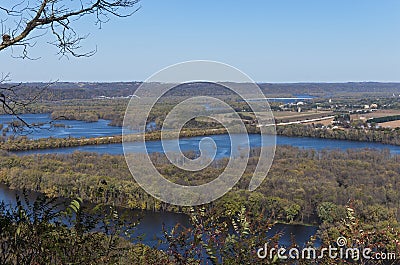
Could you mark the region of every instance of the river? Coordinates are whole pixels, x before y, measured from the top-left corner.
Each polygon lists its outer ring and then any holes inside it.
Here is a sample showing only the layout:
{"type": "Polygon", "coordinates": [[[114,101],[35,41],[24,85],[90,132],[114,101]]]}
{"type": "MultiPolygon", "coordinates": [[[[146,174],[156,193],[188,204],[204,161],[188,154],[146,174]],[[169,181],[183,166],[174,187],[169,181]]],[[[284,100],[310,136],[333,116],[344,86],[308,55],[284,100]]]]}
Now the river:
{"type": "MultiPolygon", "coordinates": [[[[305,149],[324,150],[324,149],[344,151],[348,149],[364,149],[366,148],[380,150],[388,149],[393,154],[400,154],[400,146],[389,145],[373,142],[363,142],[339,140],[301,137],[276,136],[277,145],[287,145],[305,149]]],[[[115,144],[91,145],[53,149],[44,149],[13,152],[18,155],[43,154],[69,154],[77,151],[84,152],[95,152],[101,154],[121,155],[123,152],[122,144],[119,143],[115,144]]],[[[228,134],[207,136],[215,141],[217,149],[215,158],[229,157],[230,153],[230,140],[228,134]]],[[[180,147],[182,151],[199,151],[199,143],[205,137],[201,136],[185,138],[180,139],[180,147]]],[[[158,152],[163,152],[161,141],[146,141],[147,152],[151,153],[158,152]]],[[[127,150],[131,153],[145,153],[138,142],[127,143],[127,150]]],[[[256,134],[250,134],[249,139],[250,147],[261,147],[261,136],[256,134]]],[[[246,144],[246,135],[239,135],[233,135],[235,141],[240,142],[238,146],[246,144]]],[[[167,140],[163,143],[168,146],[173,146],[171,140],[167,140]]],[[[210,153],[214,153],[210,150],[205,150],[210,153]]],[[[208,145],[211,149],[214,145],[208,145]]],[[[171,151],[178,151],[172,148],[171,151]]],[[[262,136],[268,138],[271,136],[262,136]]],[[[264,139],[267,143],[268,139],[264,139]]]]}
{"type": "MultiPolygon", "coordinates": [[[[96,137],[117,135],[122,133],[122,128],[120,127],[108,126],[110,121],[101,119],[96,122],[90,122],[71,120],[64,120],[52,121],[50,115],[48,114],[22,114],[20,117],[29,124],[42,124],[37,128],[30,129],[26,128],[22,134],[31,139],[35,139],[53,137],[57,138],[76,137],[76,138],[83,137],[96,137]],[[52,125],[59,124],[65,125],[65,127],[61,127],[51,126],[51,121],[52,125]]],[[[0,124],[3,124],[4,128],[8,127],[8,123],[17,120],[11,115],[0,115],[0,124]]],[[[6,135],[9,136],[15,133],[10,129],[6,135]]]]}
{"type": "MultiPolygon", "coordinates": [[[[118,135],[122,134],[122,127],[108,126],[109,121],[105,120],[99,120],[96,122],[89,122],[70,120],[55,121],[62,124],[66,127],[50,127],[51,118],[49,114],[25,114],[20,116],[29,123],[40,123],[45,124],[39,129],[30,129],[25,132],[26,136],[31,139],[35,139],[53,137],[58,138],[73,137],[77,138],[82,137],[98,137],[118,135]]],[[[372,142],[362,142],[300,137],[296,137],[276,136],[277,145],[288,145],[301,148],[318,150],[327,149],[333,149],[340,150],[369,148],[381,150],[388,149],[393,154],[400,154],[400,146],[390,145],[372,142]]],[[[105,145],[91,145],[65,148],[36,150],[16,152],[18,155],[59,153],[64,154],[72,153],[76,151],[89,152],[94,152],[102,154],[113,154],[111,155],[123,154],[122,144],[107,144],[105,145]]],[[[208,136],[215,141],[217,147],[216,154],[216,158],[228,157],[230,154],[230,140],[228,135],[225,134],[208,136]]],[[[200,136],[180,139],[180,148],[184,151],[198,151],[199,143],[204,137],[200,136]]],[[[160,141],[150,141],[145,144],[149,153],[164,151],[160,141]]],[[[249,135],[250,147],[260,147],[261,143],[260,135],[254,134],[249,135]]],[[[145,152],[138,143],[130,143],[128,147],[128,151],[140,153],[145,152]]],[[[7,127],[7,123],[11,122],[14,118],[10,115],[0,115],[0,123],[7,127]]],[[[234,140],[246,144],[246,135],[234,135],[234,140]]],[[[166,141],[167,146],[172,141],[166,141]]],[[[264,139],[267,144],[269,139],[264,139]]],[[[11,131],[6,135],[12,135],[11,131]]],[[[270,136],[262,136],[267,138],[270,136]]]]}
{"type": "MultiPolygon", "coordinates": [[[[121,127],[114,127],[108,126],[108,121],[100,120],[99,121],[90,123],[79,121],[61,121],[66,127],[49,128],[41,130],[32,130],[27,136],[32,139],[51,137],[97,137],[121,134],[121,127]]],[[[350,148],[371,148],[380,150],[387,149],[393,154],[400,154],[400,146],[387,145],[378,143],[360,142],[309,138],[277,136],[277,145],[288,145],[301,148],[318,150],[327,149],[331,149],[346,150],[350,148]]],[[[189,226],[189,217],[183,214],[171,213],[165,213],[143,212],[143,218],[136,231],[137,235],[144,234],[143,242],[151,246],[158,246],[158,239],[162,238],[162,224],[164,223],[167,228],[172,228],[175,224],[180,223],[185,226],[189,226]]],[[[19,155],[42,154],[54,153],[63,154],[71,153],[77,151],[95,152],[102,154],[123,154],[122,144],[110,144],[106,145],[94,145],[66,148],[15,152],[19,155]]],[[[275,232],[284,232],[279,244],[289,246],[291,243],[291,234],[295,235],[295,240],[299,245],[303,245],[310,237],[316,233],[318,227],[310,226],[286,225],[276,225],[270,233],[275,232]]],[[[209,137],[215,141],[216,145],[216,158],[228,157],[231,152],[229,135],[213,135],[209,137]]],[[[193,137],[180,139],[180,148],[184,151],[198,151],[199,143],[204,137],[193,137]]],[[[15,200],[15,196],[18,191],[13,191],[9,189],[4,185],[0,185],[0,200],[11,203],[15,200]]],[[[50,121],[49,114],[28,114],[23,117],[30,122],[39,122],[46,123],[50,121]]],[[[149,152],[163,152],[162,145],[160,141],[150,141],[145,143],[149,152]]],[[[249,137],[251,147],[259,147],[261,144],[261,135],[251,134],[249,137]]],[[[131,152],[144,152],[137,143],[130,143],[128,147],[131,152]]],[[[11,120],[10,116],[0,115],[0,123],[5,124],[11,120]]],[[[246,135],[235,135],[235,141],[246,142],[246,135]]],[[[34,201],[34,196],[29,198],[34,201]]],[[[159,247],[164,248],[165,244],[159,247]]]]}
{"type": "MultiPolygon", "coordinates": [[[[141,218],[132,235],[132,238],[141,236],[141,242],[152,247],[156,247],[159,249],[166,249],[167,245],[163,242],[164,238],[162,229],[163,225],[169,232],[177,223],[187,228],[191,227],[189,218],[186,214],[167,212],[157,212],[133,210],[129,210],[130,212],[128,216],[132,216],[133,222],[137,222],[139,217],[141,218]]],[[[272,236],[278,233],[282,233],[279,243],[285,246],[290,246],[292,242],[291,236],[295,235],[296,244],[303,245],[318,231],[316,226],[293,225],[283,224],[277,224],[268,231],[268,236],[272,236]]],[[[16,196],[23,196],[22,191],[14,190],[9,189],[5,184],[0,184],[0,200],[11,207],[16,207],[16,196]]],[[[27,198],[29,203],[33,203],[39,194],[35,192],[27,192],[27,198]]]]}

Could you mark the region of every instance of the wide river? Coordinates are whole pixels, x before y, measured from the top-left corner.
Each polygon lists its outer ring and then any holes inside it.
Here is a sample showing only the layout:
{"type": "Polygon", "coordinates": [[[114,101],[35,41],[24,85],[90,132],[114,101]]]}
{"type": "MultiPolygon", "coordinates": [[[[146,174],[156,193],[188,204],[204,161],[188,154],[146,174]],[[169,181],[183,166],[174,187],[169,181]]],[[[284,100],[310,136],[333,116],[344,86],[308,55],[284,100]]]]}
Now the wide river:
{"type": "MultiPolygon", "coordinates": [[[[31,139],[35,139],[53,137],[57,138],[74,137],[97,137],[119,135],[123,132],[121,127],[108,126],[109,121],[105,120],[100,120],[96,122],[72,121],[58,121],[54,123],[63,123],[65,127],[50,127],[48,123],[52,121],[49,114],[27,114],[20,116],[29,123],[40,123],[45,124],[39,129],[25,130],[26,136],[31,139]]],[[[387,145],[379,143],[348,141],[325,139],[297,137],[276,136],[277,145],[288,145],[301,148],[318,150],[327,149],[335,149],[339,150],[371,148],[380,150],[387,149],[393,154],[400,154],[400,146],[387,145]]],[[[123,149],[121,144],[109,144],[105,145],[91,145],[67,148],[38,150],[18,152],[18,155],[58,153],[65,154],[77,151],[94,152],[102,154],[123,154],[123,149]]],[[[231,144],[229,135],[224,134],[208,136],[215,141],[217,149],[216,152],[216,158],[226,157],[230,155],[231,144]]],[[[180,147],[182,151],[198,151],[200,142],[204,137],[203,136],[180,139],[180,147]]],[[[150,141],[146,143],[148,152],[163,152],[163,148],[160,141],[150,141]]],[[[261,143],[260,135],[253,134],[249,136],[250,147],[259,147],[261,143]]],[[[130,143],[127,149],[131,152],[145,152],[138,143],[130,143]]],[[[0,124],[6,127],[9,122],[13,120],[13,117],[9,115],[0,115],[0,124]]],[[[239,146],[246,143],[246,135],[234,135],[234,140],[239,146]]],[[[171,140],[163,142],[167,146],[172,144],[171,140]]],[[[267,142],[270,136],[263,136],[267,142]]],[[[11,130],[7,135],[14,134],[11,130]]],[[[212,145],[208,145],[212,149],[212,145]]]]}
{"type": "MultiPolygon", "coordinates": [[[[79,121],[58,121],[67,126],[61,127],[50,128],[46,125],[41,129],[30,130],[26,137],[33,139],[52,137],[96,137],[116,135],[121,134],[122,128],[108,126],[109,121],[103,120],[90,123],[79,121]]],[[[400,146],[396,146],[374,143],[308,138],[277,136],[277,145],[288,145],[301,148],[318,150],[327,149],[331,149],[346,150],[352,148],[362,149],[363,148],[370,148],[380,150],[387,149],[393,154],[400,154],[400,146]]],[[[145,234],[144,241],[147,245],[156,246],[158,243],[158,239],[162,237],[161,224],[165,223],[166,227],[171,228],[178,222],[188,227],[189,221],[187,216],[183,214],[167,213],[160,213],[144,212],[143,218],[137,229],[137,234],[145,234]]],[[[121,144],[110,144],[106,145],[94,145],[66,148],[27,151],[17,152],[18,155],[41,154],[55,153],[62,154],[71,153],[77,151],[95,152],[102,154],[123,154],[123,149],[121,144]]],[[[298,244],[303,245],[310,237],[316,233],[317,227],[302,226],[294,225],[277,225],[270,233],[278,231],[283,232],[280,243],[284,245],[290,245],[291,241],[291,234],[293,234],[298,244]]],[[[216,158],[228,157],[231,152],[231,144],[229,135],[213,135],[209,138],[213,139],[216,145],[216,158]]],[[[180,148],[184,151],[198,151],[200,141],[205,137],[193,137],[180,139],[180,148]]],[[[27,114],[22,117],[31,123],[47,123],[51,120],[48,114],[27,114]]],[[[16,191],[11,191],[4,185],[0,185],[0,200],[12,203],[15,199],[16,191]]],[[[162,152],[164,150],[160,141],[148,141],[146,145],[148,152],[162,152]]],[[[259,147],[261,144],[261,136],[257,135],[249,135],[250,147],[259,147]]],[[[136,143],[130,143],[128,147],[130,152],[136,152],[140,153],[145,151],[136,143]]],[[[7,128],[7,123],[12,120],[12,116],[0,115],[0,124],[7,128]]],[[[239,145],[246,142],[246,135],[234,135],[234,141],[239,142],[239,145]]],[[[169,146],[169,140],[164,143],[169,146]]],[[[209,148],[213,148],[211,144],[209,148]]]]}

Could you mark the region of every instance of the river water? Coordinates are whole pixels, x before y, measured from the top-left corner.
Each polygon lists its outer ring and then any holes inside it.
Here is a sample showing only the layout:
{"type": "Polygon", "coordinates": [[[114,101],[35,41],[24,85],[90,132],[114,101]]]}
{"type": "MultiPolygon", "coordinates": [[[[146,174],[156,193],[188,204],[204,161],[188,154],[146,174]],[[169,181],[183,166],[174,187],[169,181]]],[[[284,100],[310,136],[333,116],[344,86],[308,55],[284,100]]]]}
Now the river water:
{"type": "MultiPolygon", "coordinates": [[[[276,136],[277,145],[287,145],[307,149],[321,150],[326,149],[332,150],[363,149],[367,148],[379,150],[388,149],[393,154],[400,154],[400,146],[389,145],[372,142],[362,142],[338,140],[300,137],[296,137],[276,136]]],[[[62,154],[69,154],[77,151],[84,152],[95,152],[101,154],[106,154],[119,155],[123,154],[122,144],[116,144],[92,145],[63,148],[21,151],[15,153],[19,155],[40,154],[51,154],[55,153],[62,154]]],[[[207,136],[215,141],[216,145],[216,158],[229,157],[231,150],[231,144],[229,135],[225,134],[221,135],[213,135],[207,136]]],[[[199,143],[204,137],[199,135],[198,137],[183,138],[179,140],[181,151],[199,151],[199,143]]],[[[161,141],[147,141],[146,145],[148,153],[163,152],[163,147],[161,141]]],[[[127,143],[127,148],[128,152],[137,153],[142,153],[146,152],[138,142],[127,143]]],[[[250,147],[261,147],[261,136],[256,134],[250,134],[249,139],[250,147]]],[[[234,141],[239,142],[238,146],[245,145],[246,141],[246,135],[237,134],[239,135],[233,135],[234,141]]],[[[163,143],[168,146],[173,146],[171,140],[167,140],[163,143]]],[[[267,144],[270,136],[262,136],[267,144]]],[[[210,150],[205,150],[211,153],[214,153],[210,150]]],[[[179,151],[174,149],[169,149],[173,151],[179,151]]],[[[212,144],[209,148],[214,148],[212,144]]]]}
{"type": "MultiPolygon", "coordinates": [[[[137,222],[139,219],[139,223],[136,227],[132,235],[133,241],[135,237],[141,237],[141,242],[152,247],[156,247],[160,249],[166,249],[167,245],[161,241],[165,240],[162,229],[163,225],[167,231],[171,231],[177,223],[187,228],[191,227],[189,218],[186,214],[166,212],[157,212],[133,210],[128,210],[131,212],[127,215],[131,217],[133,222],[137,222]]],[[[273,236],[277,233],[281,233],[280,244],[286,246],[290,246],[292,242],[291,236],[294,235],[297,244],[302,245],[306,243],[317,231],[317,227],[313,226],[277,224],[268,232],[267,236],[273,236]]],[[[0,184],[0,200],[11,207],[16,207],[16,197],[17,195],[23,198],[22,191],[14,190],[9,189],[5,184],[0,184]]],[[[27,196],[28,202],[32,204],[40,194],[33,192],[29,192],[27,196]]]]}
{"type": "MultiPolygon", "coordinates": [[[[20,116],[29,123],[43,123],[42,128],[29,130],[25,131],[27,138],[34,139],[53,137],[57,138],[74,137],[98,137],[118,135],[122,134],[122,127],[108,126],[109,121],[105,120],[100,120],[96,122],[73,121],[58,121],[55,123],[62,123],[67,127],[50,127],[49,123],[51,119],[49,114],[25,114],[20,116]]],[[[340,150],[369,148],[378,150],[387,149],[393,154],[400,154],[400,146],[389,145],[371,142],[362,142],[299,137],[276,136],[277,145],[288,145],[301,148],[318,150],[327,149],[333,149],[340,150]]],[[[59,153],[64,154],[71,153],[76,151],[93,152],[104,154],[123,154],[122,144],[108,144],[106,145],[94,145],[55,149],[38,150],[18,152],[18,155],[59,153]]],[[[224,134],[208,136],[215,141],[217,147],[216,154],[216,158],[229,157],[231,145],[229,135],[224,134]]],[[[193,137],[180,139],[180,148],[184,151],[199,151],[199,142],[204,138],[204,136],[193,137]]],[[[161,141],[150,141],[146,143],[148,153],[159,152],[163,152],[161,141]]],[[[249,138],[250,147],[260,147],[261,143],[261,136],[253,133],[249,138]]],[[[135,153],[145,152],[138,143],[129,143],[128,150],[135,153]]],[[[0,123],[6,128],[8,123],[16,119],[9,115],[0,115],[0,123]]],[[[246,135],[234,135],[234,142],[246,143],[246,135]]],[[[172,144],[172,141],[165,141],[166,145],[172,144]]],[[[271,142],[267,139],[264,139],[266,143],[271,142]]],[[[6,135],[12,135],[11,131],[6,135]]],[[[266,138],[270,136],[262,136],[266,138]]]]}
{"type": "MultiPolygon", "coordinates": [[[[31,130],[27,136],[32,139],[51,137],[96,137],[116,135],[121,134],[122,128],[108,126],[108,121],[104,120],[90,123],[79,121],[59,121],[67,126],[65,127],[49,128],[44,125],[45,129],[37,130],[31,130]]],[[[346,150],[350,148],[371,148],[380,150],[387,149],[393,154],[400,154],[400,146],[385,145],[378,143],[358,142],[335,140],[308,138],[277,136],[277,145],[288,145],[301,148],[318,150],[327,149],[333,149],[346,150]]],[[[137,228],[137,235],[141,234],[145,234],[143,242],[151,246],[158,246],[158,239],[162,238],[162,224],[164,223],[167,228],[172,228],[175,224],[179,223],[185,226],[189,226],[189,217],[183,214],[160,212],[162,213],[143,212],[143,218],[137,228]]],[[[40,150],[17,152],[18,155],[41,154],[55,153],[62,154],[71,153],[77,151],[95,152],[102,154],[123,154],[122,144],[109,144],[107,145],[96,145],[67,148],[40,150]]],[[[287,225],[278,225],[273,228],[272,232],[284,232],[279,244],[289,246],[291,243],[291,235],[293,234],[298,244],[302,245],[309,240],[310,237],[316,233],[317,227],[309,226],[287,225]]],[[[216,158],[228,157],[231,152],[231,147],[229,135],[213,135],[209,138],[213,139],[216,145],[216,158]]],[[[180,139],[180,148],[184,151],[198,151],[200,141],[205,137],[193,137],[180,139]]],[[[9,189],[4,185],[0,185],[0,200],[11,203],[15,202],[15,196],[18,191],[13,191],[9,189]]],[[[28,122],[43,123],[47,123],[51,120],[48,114],[28,114],[23,116],[28,122]]],[[[146,143],[148,152],[163,152],[161,141],[150,141],[146,143]]],[[[261,135],[249,135],[250,147],[258,147],[261,145],[261,135]]],[[[144,152],[137,143],[130,143],[128,147],[131,152],[144,152]]],[[[12,120],[12,116],[0,115],[0,124],[6,124],[12,120]]],[[[246,143],[246,135],[235,135],[234,141],[246,143]]],[[[34,201],[34,196],[29,198],[34,201]]]]}

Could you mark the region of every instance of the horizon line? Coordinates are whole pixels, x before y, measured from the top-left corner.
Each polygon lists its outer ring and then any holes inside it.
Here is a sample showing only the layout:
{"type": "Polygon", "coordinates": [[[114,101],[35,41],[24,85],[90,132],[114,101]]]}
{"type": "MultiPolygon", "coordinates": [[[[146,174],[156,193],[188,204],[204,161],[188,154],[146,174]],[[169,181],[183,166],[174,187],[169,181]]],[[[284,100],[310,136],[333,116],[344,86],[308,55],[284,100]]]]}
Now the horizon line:
{"type": "MultiPolygon", "coordinates": [[[[383,84],[385,83],[396,84],[400,84],[400,81],[293,81],[283,82],[259,81],[255,81],[256,84],[338,84],[361,83],[379,83],[383,84]]],[[[24,84],[35,83],[55,83],[53,84],[60,83],[93,83],[97,84],[106,83],[142,83],[146,81],[133,80],[127,81],[126,80],[122,81],[53,81],[19,81],[5,82],[2,84],[13,84],[20,83],[24,84]]],[[[241,82],[227,81],[216,81],[223,83],[239,83],[241,82]]],[[[175,83],[173,82],[152,82],[155,83],[175,83]]],[[[201,81],[192,81],[195,82],[203,82],[201,81]]],[[[203,81],[206,82],[208,81],[203,81]]]]}

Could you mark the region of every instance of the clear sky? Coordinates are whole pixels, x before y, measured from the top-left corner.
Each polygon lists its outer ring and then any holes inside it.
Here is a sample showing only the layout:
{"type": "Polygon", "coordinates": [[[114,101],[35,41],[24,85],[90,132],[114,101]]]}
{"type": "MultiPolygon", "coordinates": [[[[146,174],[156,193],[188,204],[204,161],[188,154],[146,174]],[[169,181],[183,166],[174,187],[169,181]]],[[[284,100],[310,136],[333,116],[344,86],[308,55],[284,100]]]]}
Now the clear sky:
{"type": "Polygon", "coordinates": [[[144,80],[155,72],[171,64],[194,59],[202,59],[220,61],[237,67],[259,82],[334,82],[361,81],[400,81],[400,0],[250,0],[246,1],[210,0],[142,0],[141,4],[142,8],[132,17],[121,19],[114,18],[100,30],[94,25],[92,20],[83,20],[75,26],[83,33],[91,33],[85,43],[87,52],[97,46],[98,52],[92,58],[79,58],[59,59],[54,47],[40,42],[31,51],[31,57],[41,56],[40,60],[32,61],[12,58],[9,51],[0,53],[0,72],[10,72],[14,81],[137,81],[144,80]]]}

